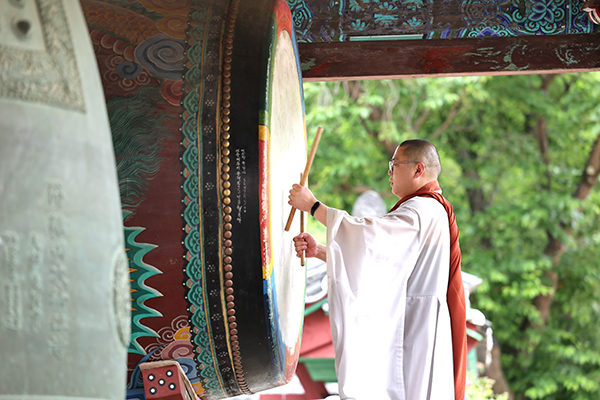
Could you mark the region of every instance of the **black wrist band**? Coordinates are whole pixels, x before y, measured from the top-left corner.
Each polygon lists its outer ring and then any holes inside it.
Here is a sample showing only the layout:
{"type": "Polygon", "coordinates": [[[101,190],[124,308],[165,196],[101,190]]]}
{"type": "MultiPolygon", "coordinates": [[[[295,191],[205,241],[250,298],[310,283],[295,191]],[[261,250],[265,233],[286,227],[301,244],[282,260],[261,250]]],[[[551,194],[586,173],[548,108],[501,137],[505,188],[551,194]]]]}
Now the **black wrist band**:
{"type": "Polygon", "coordinates": [[[316,201],[311,208],[310,212],[311,216],[315,217],[314,216],[314,214],[321,204],[319,201],[316,201]]]}

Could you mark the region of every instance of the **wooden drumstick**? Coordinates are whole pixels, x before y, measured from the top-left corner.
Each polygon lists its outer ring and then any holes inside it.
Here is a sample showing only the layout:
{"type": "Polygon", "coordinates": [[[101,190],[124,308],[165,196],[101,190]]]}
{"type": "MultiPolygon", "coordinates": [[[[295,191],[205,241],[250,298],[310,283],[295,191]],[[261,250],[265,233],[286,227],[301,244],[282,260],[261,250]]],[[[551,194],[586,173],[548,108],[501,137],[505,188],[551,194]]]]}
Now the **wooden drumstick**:
{"type": "MultiPolygon", "coordinates": [[[[305,216],[303,211],[300,211],[300,232],[303,233],[305,232],[305,216]]],[[[303,250],[301,256],[301,266],[305,267],[305,250],[303,250]]]]}
{"type": "MultiPolygon", "coordinates": [[[[312,145],[311,149],[300,183],[301,186],[305,186],[308,176],[317,148],[323,129],[319,127],[312,145]]],[[[285,227],[285,231],[289,231],[296,209],[292,207],[285,227]]]]}
{"type": "MultiPolygon", "coordinates": [[[[302,211],[300,211],[300,233],[304,233],[305,231],[305,213],[302,211]]],[[[304,267],[305,265],[305,251],[303,250],[301,254],[300,261],[301,259],[301,266],[304,267]]],[[[302,180],[302,173],[300,179],[302,180]]]]}

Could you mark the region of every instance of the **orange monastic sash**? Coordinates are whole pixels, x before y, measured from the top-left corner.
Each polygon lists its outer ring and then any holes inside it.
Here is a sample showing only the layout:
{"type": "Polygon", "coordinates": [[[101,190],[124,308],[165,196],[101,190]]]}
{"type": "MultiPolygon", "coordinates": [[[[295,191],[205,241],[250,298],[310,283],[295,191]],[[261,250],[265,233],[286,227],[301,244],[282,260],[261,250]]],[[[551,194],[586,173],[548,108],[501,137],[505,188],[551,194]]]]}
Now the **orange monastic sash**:
{"type": "Polygon", "coordinates": [[[466,378],[467,345],[466,324],[466,303],[461,273],[461,253],[458,239],[459,232],[451,203],[446,200],[441,194],[434,191],[441,190],[437,180],[427,184],[419,189],[415,192],[404,197],[392,208],[390,212],[395,210],[404,202],[415,196],[430,197],[435,199],[443,205],[448,215],[450,232],[450,269],[447,296],[447,301],[451,320],[454,366],[455,394],[455,400],[463,400],[465,396],[466,378]]]}

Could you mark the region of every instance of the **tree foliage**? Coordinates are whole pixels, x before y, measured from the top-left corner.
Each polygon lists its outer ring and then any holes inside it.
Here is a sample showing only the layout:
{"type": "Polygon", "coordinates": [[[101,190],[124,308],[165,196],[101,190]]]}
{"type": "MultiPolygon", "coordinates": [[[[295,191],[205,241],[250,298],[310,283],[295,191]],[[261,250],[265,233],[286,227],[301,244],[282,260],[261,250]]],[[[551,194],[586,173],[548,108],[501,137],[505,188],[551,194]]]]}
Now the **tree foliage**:
{"type": "Polygon", "coordinates": [[[397,143],[409,138],[426,138],[437,146],[442,160],[443,170],[439,180],[445,196],[453,203],[459,224],[464,270],[480,276],[485,281],[472,296],[472,301],[493,323],[494,333],[502,352],[502,368],[513,396],[519,399],[596,399],[600,397],[600,332],[598,328],[600,321],[600,191],[596,183],[600,166],[600,96],[595,89],[600,81],[600,74],[531,75],[346,82],[305,83],[305,98],[310,141],[318,125],[325,129],[310,175],[311,189],[325,204],[350,211],[357,195],[367,187],[380,192],[389,207],[397,200],[390,192],[386,165],[397,143]]]}

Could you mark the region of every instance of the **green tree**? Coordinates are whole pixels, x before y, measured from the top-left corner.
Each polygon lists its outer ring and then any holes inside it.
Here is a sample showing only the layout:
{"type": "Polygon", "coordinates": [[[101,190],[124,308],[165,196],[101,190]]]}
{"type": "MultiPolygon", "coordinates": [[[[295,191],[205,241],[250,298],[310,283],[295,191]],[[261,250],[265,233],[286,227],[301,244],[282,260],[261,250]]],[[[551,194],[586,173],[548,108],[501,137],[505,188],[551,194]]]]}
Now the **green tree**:
{"type": "Polygon", "coordinates": [[[593,89],[600,80],[600,74],[584,74],[420,79],[385,81],[337,82],[305,84],[307,123],[311,130],[322,125],[324,133],[311,173],[311,189],[328,205],[349,210],[357,195],[367,187],[378,191],[390,207],[396,200],[388,188],[387,163],[397,143],[408,138],[425,138],[436,144],[442,158],[443,170],[440,182],[446,196],[453,202],[460,228],[464,270],[482,277],[485,282],[472,296],[474,303],[494,324],[496,362],[487,372],[496,382],[496,392],[508,391],[517,399],[596,399],[600,393],[600,354],[595,345],[600,337],[598,328],[600,261],[600,192],[596,184],[600,170],[600,109],[596,106],[600,99],[593,89]]]}

